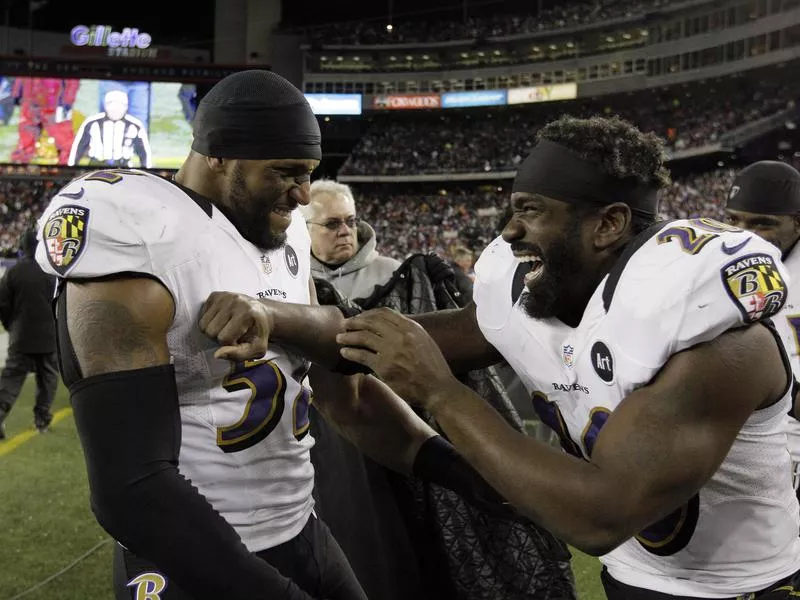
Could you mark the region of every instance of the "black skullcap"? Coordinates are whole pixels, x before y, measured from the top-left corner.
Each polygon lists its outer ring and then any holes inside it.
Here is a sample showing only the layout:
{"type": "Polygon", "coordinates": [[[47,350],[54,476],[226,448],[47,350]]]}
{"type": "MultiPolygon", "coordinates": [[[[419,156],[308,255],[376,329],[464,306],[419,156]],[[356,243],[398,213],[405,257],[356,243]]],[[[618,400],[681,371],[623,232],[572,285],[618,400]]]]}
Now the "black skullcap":
{"type": "Polygon", "coordinates": [[[193,125],[193,150],[205,156],[234,159],[264,160],[269,159],[321,159],[321,135],[317,120],[308,102],[300,91],[284,78],[272,72],[261,70],[248,70],[229,75],[217,83],[199,103],[193,125]]]}
{"type": "Polygon", "coordinates": [[[778,161],[761,161],[752,164],[740,171],[736,177],[728,195],[727,208],[756,214],[781,215],[794,215],[800,213],[800,172],[789,165],[778,161]]]}

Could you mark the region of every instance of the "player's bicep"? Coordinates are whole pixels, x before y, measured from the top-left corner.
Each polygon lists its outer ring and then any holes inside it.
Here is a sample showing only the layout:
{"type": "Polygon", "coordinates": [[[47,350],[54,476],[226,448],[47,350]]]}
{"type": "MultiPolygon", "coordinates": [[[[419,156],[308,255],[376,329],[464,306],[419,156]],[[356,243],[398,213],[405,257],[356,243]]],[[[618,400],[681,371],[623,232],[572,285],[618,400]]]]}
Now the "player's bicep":
{"type": "Polygon", "coordinates": [[[725,458],[739,431],[753,411],[780,398],[787,385],[787,374],[775,338],[764,326],[754,326],[725,333],[714,341],[674,355],[651,384],[630,394],[611,415],[603,427],[592,450],[592,462],[600,469],[609,499],[613,497],[635,531],[645,527],[687,502],[711,477],[725,458]]]}
{"type": "Polygon", "coordinates": [[[105,373],[140,369],[170,363],[170,356],[167,344],[167,333],[172,323],[174,312],[174,303],[171,295],[163,285],[153,279],[142,277],[93,282],[77,283],[70,282],[67,286],[67,324],[70,340],[83,376],[88,377],[105,373]]]}

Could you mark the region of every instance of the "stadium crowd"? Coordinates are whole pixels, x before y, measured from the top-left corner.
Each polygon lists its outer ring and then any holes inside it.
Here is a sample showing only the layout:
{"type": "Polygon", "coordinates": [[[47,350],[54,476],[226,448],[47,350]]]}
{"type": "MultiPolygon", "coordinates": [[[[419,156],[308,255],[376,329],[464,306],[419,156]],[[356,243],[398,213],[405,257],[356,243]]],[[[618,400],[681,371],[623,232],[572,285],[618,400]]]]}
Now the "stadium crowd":
{"type": "Polygon", "coordinates": [[[601,0],[594,2],[586,2],[543,8],[539,14],[496,14],[489,16],[469,16],[465,19],[447,21],[442,19],[411,19],[394,22],[391,29],[386,28],[387,22],[366,21],[334,23],[307,31],[309,42],[318,45],[361,45],[384,44],[421,43],[527,34],[558,29],[563,29],[640,14],[669,4],[670,0],[601,0]]]}
{"type": "MultiPolygon", "coordinates": [[[[478,253],[496,236],[504,220],[510,188],[489,186],[419,192],[407,187],[400,189],[390,184],[355,187],[354,191],[361,218],[373,226],[381,253],[400,260],[414,253],[436,252],[444,256],[453,245],[462,245],[478,253]]],[[[23,231],[34,223],[54,192],[69,179],[0,179],[0,257],[16,257],[18,240],[23,231]]],[[[728,168],[681,178],[662,193],[660,209],[662,218],[722,217],[722,204],[733,179],[733,171],[728,168]]]]}
{"type": "Polygon", "coordinates": [[[519,107],[490,110],[428,113],[411,117],[404,115],[379,115],[374,117],[372,126],[353,151],[341,170],[342,174],[375,175],[508,171],[513,170],[529,151],[539,126],[565,113],[581,116],[617,114],[636,123],[645,131],[652,131],[666,140],[670,150],[677,151],[719,142],[721,136],[745,124],[795,106],[795,99],[800,93],[800,83],[766,80],[743,80],[734,85],[727,81],[725,93],[715,94],[712,85],[696,89],[670,88],[645,92],[631,96],[519,107]]]}
{"type": "MultiPolygon", "coordinates": [[[[359,216],[374,227],[380,253],[401,260],[410,254],[435,252],[445,257],[452,246],[464,246],[478,254],[498,234],[505,220],[510,188],[502,187],[487,189],[460,189],[437,193],[415,194],[408,190],[403,193],[391,193],[389,184],[382,188],[378,186],[362,187],[354,189],[359,209],[359,216]]],[[[723,218],[722,206],[733,179],[733,169],[720,169],[715,171],[693,175],[674,181],[670,187],[662,192],[660,203],[660,218],[692,218],[701,216],[719,219],[723,218]]]]}

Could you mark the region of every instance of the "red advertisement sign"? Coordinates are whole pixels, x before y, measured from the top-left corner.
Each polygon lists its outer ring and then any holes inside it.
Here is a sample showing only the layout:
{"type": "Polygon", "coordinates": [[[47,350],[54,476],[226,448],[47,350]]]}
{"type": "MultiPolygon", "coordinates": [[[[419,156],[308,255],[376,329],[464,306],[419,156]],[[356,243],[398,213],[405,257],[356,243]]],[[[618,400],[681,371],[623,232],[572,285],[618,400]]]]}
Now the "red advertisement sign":
{"type": "Polygon", "coordinates": [[[377,95],[373,97],[373,108],[378,110],[436,109],[441,107],[441,100],[439,94],[401,94],[399,95],[377,95]]]}

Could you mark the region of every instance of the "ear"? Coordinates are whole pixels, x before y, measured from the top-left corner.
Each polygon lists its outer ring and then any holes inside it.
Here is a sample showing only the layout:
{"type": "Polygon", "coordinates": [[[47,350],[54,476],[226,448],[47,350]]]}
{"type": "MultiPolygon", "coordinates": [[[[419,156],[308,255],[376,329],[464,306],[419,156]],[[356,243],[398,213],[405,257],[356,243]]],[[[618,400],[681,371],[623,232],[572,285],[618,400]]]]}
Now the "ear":
{"type": "Polygon", "coordinates": [[[593,244],[596,249],[600,250],[613,249],[618,246],[629,237],[628,235],[632,219],[632,215],[630,207],[624,203],[615,203],[603,207],[599,209],[596,215],[596,220],[593,232],[593,244]]]}
{"type": "Polygon", "coordinates": [[[210,171],[214,173],[225,173],[229,165],[229,161],[225,160],[221,158],[213,157],[205,157],[206,163],[210,171]]]}

